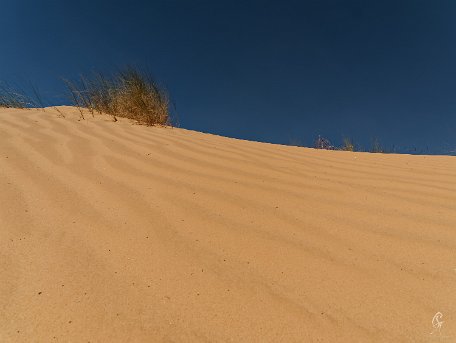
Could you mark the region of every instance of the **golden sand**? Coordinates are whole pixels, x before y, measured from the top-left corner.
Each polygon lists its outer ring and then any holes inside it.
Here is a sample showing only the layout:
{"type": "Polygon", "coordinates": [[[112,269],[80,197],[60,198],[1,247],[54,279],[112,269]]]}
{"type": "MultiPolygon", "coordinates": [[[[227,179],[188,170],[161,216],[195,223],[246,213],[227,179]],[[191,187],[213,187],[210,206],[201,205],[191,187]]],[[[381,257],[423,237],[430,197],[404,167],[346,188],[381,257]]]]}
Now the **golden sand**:
{"type": "Polygon", "coordinates": [[[181,129],[134,125],[121,118],[117,123],[102,115],[79,120],[76,109],[63,106],[64,119],[54,111],[0,109],[0,342],[379,342],[455,342],[456,334],[456,157],[395,155],[326,151],[237,140],[181,129]],[[442,312],[442,321],[440,332],[431,325],[435,313],[442,312]]]}

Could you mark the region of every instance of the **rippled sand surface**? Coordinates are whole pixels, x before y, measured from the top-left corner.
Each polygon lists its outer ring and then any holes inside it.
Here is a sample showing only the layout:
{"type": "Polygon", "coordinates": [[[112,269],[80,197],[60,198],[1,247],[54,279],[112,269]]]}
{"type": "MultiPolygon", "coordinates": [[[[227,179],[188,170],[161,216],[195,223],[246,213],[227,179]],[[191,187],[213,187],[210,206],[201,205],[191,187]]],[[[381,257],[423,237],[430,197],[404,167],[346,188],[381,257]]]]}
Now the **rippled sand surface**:
{"type": "Polygon", "coordinates": [[[176,128],[146,127],[100,115],[79,120],[76,108],[62,107],[63,119],[54,111],[0,109],[0,342],[378,342],[455,342],[456,336],[456,157],[394,155],[325,151],[237,140],[176,128]],[[432,320],[437,311],[443,313],[441,330],[433,330],[432,320]]]}

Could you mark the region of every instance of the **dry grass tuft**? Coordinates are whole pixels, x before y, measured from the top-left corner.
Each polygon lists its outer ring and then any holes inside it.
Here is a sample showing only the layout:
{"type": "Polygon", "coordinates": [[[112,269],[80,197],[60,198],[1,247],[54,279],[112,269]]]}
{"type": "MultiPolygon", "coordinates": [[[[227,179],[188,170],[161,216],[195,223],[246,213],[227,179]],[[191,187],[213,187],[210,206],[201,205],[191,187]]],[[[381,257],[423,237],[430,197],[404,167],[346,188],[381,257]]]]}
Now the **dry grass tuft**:
{"type": "MultiPolygon", "coordinates": [[[[79,109],[86,108],[93,114],[95,112],[109,114],[117,121],[116,117],[123,117],[135,120],[140,123],[148,125],[170,125],[169,100],[167,93],[148,75],[134,68],[127,68],[126,70],[118,72],[112,76],[107,76],[101,73],[94,73],[89,77],[81,75],[77,82],[72,82],[64,79],[71,96],[73,102],[79,109]]],[[[81,115],[83,119],[83,114],[81,109],[81,115]]]]}
{"type": "Polygon", "coordinates": [[[315,149],[334,150],[336,149],[336,147],[332,145],[330,141],[327,139],[319,135],[315,141],[314,142],[314,147],[315,149]]]}
{"type": "Polygon", "coordinates": [[[344,137],[343,140],[342,147],[341,145],[341,150],[348,151],[355,151],[355,144],[354,144],[352,139],[347,137],[344,137]]]}
{"type": "Polygon", "coordinates": [[[380,143],[381,142],[377,139],[379,138],[374,138],[372,142],[372,146],[370,152],[375,153],[383,153],[387,152],[385,150],[380,143]]]}
{"type": "Polygon", "coordinates": [[[25,108],[30,107],[31,103],[30,99],[21,92],[17,90],[5,83],[0,83],[0,107],[7,108],[21,108],[21,109],[25,108]]]}

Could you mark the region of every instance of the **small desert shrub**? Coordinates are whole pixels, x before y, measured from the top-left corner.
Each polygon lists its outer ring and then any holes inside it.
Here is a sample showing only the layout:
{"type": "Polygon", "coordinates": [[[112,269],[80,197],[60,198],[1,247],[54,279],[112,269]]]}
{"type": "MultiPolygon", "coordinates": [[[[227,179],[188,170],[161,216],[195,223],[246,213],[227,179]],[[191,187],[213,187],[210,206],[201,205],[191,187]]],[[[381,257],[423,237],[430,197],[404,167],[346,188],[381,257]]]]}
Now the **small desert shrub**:
{"type": "Polygon", "coordinates": [[[348,151],[355,151],[355,146],[352,139],[350,138],[345,137],[344,139],[343,137],[343,142],[341,148],[341,150],[348,151]]]}
{"type": "Polygon", "coordinates": [[[116,120],[116,117],[124,117],[138,121],[140,123],[148,125],[170,125],[169,104],[168,94],[148,75],[133,68],[127,68],[126,70],[118,72],[112,76],[107,76],[101,73],[93,73],[90,77],[82,76],[75,82],[65,80],[73,102],[79,108],[86,108],[93,114],[95,112],[109,114],[116,120]]]}
{"type": "Polygon", "coordinates": [[[319,149],[332,150],[336,149],[335,148],[328,139],[324,138],[319,135],[317,139],[314,142],[314,148],[319,149]]]}
{"type": "Polygon", "coordinates": [[[372,146],[370,152],[375,153],[384,153],[385,151],[381,145],[378,139],[376,137],[372,142],[372,146]]]}

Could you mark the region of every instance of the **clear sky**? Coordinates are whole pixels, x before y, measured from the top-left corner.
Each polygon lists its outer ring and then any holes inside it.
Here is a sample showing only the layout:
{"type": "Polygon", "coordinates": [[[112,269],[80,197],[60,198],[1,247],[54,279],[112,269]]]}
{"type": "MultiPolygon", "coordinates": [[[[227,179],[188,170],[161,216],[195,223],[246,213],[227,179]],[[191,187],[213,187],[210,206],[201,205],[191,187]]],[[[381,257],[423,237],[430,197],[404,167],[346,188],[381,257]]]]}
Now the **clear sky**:
{"type": "Polygon", "coordinates": [[[95,70],[109,71],[127,64],[147,67],[158,80],[167,86],[175,103],[181,127],[239,138],[286,144],[293,140],[309,146],[319,134],[339,144],[344,136],[351,137],[366,149],[376,137],[387,147],[394,145],[403,152],[415,146],[418,152],[449,153],[456,150],[456,1],[421,0],[343,1],[257,1],[241,0],[181,1],[95,0],[89,1],[3,0],[1,4],[0,35],[0,79],[8,81],[33,81],[51,102],[62,103],[64,88],[59,77],[72,77],[95,70]]]}

